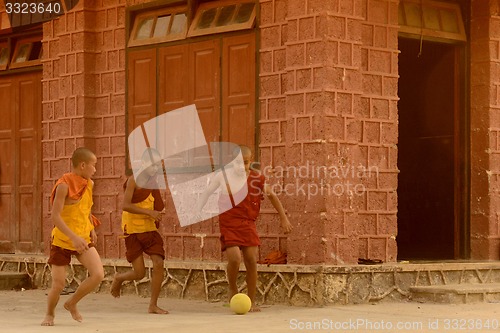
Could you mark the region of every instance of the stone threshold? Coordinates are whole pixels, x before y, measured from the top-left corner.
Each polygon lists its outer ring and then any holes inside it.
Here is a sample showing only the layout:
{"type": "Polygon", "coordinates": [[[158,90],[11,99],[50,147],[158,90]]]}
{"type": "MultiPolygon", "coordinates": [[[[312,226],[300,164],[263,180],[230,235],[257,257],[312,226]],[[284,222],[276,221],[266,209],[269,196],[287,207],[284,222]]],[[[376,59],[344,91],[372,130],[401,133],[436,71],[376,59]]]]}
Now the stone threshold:
{"type": "MultiPolygon", "coordinates": [[[[407,301],[412,299],[411,288],[421,286],[441,286],[455,284],[467,284],[500,283],[500,261],[465,262],[388,263],[373,265],[345,265],[341,266],[321,265],[258,265],[259,276],[257,301],[262,304],[283,304],[307,306],[319,306],[331,304],[346,304],[375,303],[381,301],[407,301]]],[[[227,285],[224,262],[174,261],[165,261],[165,276],[162,286],[161,296],[185,299],[196,299],[210,301],[226,300],[227,285]]],[[[47,256],[42,255],[0,254],[0,271],[27,272],[34,285],[39,288],[48,288],[50,281],[50,267],[47,263],[47,256]]],[[[96,292],[108,292],[113,277],[116,272],[128,270],[131,266],[125,259],[102,259],[105,270],[105,278],[96,292]]],[[[125,294],[134,294],[148,298],[150,291],[149,285],[152,267],[150,260],[146,260],[147,274],[143,280],[125,283],[121,291],[125,294]]],[[[67,283],[75,287],[86,277],[87,271],[74,259],[68,270],[67,283]]],[[[245,277],[243,273],[238,278],[239,290],[246,292],[245,277]]],[[[241,271],[245,270],[242,264],[241,271]]]]}

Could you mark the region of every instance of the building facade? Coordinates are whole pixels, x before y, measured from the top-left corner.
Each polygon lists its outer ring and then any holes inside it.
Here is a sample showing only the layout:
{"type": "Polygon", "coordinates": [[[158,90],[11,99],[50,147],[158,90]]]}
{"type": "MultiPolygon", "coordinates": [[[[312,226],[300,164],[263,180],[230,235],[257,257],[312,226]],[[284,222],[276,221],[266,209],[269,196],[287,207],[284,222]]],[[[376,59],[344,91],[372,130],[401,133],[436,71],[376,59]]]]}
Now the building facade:
{"type": "MultiPolygon", "coordinates": [[[[500,259],[500,0],[428,1],[398,0],[338,0],[182,1],[82,0],[64,2],[67,12],[48,21],[17,26],[4,1],[0,8],[0,185],[0,253],[47,253],[51,228],[49,196],[55,180],[70,169],[70,155],[77,146],[90,147],[98,157],[94,196],[94,213],[100,220],[98,250],[104,258],[122,258],[126,255],[121,233],[121,204],[128,165],[127,135],[144,121],[182,106],[196,103],[207,141],[228,141],[251,146],[262,170],[283,204],[295,229],[288,235],[281,233],[277,215],[268,201],[264,202],[258,224],[262,242],[260,257],[277,248],[287,252],[289,264],[354,264],[361,258],[394,262],[399,259],[447,260],[452,259],[496,260],[500,259]]],[[[216,218],[184,228],[178,224],[170,193],[164,194],[169,209],[160,227],[169,260],[222,261],[216,218]]]]}

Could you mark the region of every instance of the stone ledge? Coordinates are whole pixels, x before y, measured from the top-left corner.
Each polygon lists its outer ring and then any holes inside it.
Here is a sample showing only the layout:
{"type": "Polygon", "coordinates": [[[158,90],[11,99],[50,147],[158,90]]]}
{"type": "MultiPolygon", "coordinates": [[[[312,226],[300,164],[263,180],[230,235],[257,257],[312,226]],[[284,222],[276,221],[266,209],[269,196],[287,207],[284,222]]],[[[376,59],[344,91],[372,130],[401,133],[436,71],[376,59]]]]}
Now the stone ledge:
{"type": "Polygon", "coordinates": [[[31,287],[29,275],[25,273],[19,272],[0,272],[0,290],[12,290],[14,289],[19,290],[23,288],[26,289],[30,289],[31,287]]]}
{"type": "Polygon", "coordinates": [[[486,283],[482,284],[458,284],[435,286],[427,286],[411,287],[412,299],[421,302],[428,302],[454,304],[461,304],[483,302],[496,302],[500,301],[500,283],[486,283]]]}
{"type": "Polygon", "coordinates": [[[422,292],[431,293],[453,293],[458,294],[481,293],[487,293],[500,292],[500,283],[486,283],[484,284],[462,284],[442,285],[434,286],[436,285],[429,286],[425,286],[411,287],[409,291],[415,292],[424,293],[422,292]]]}
{"type": "MultiPolygon", "coordinates": [[[[391,263],[376,265],[352,265],[340,266],[318,265],[258,265],[259,277],[257,288],[257,301],[262,304],[282,304],[308,306],[319,306],[331,304],[352,304],[408,300],[412,298],[411,288],[421,286],[442,286],[456,284],[500,283],[500,262],[459,262],[441,263],[391,263]]],[[[196,299],[211,301],[226,300],[227,284],[224,262],[180,261],[166,261],[161,297],[196,299]]],[[[47,257],[40,255],[0,255],[0,271],[22,272],[28,274],[34,286],[48,288],[50,281],[50,267],[47,263],[47,257]]],[[[102,259],[106,276],[96,292],[108,292],[115,272],[129,270],[131,265],[123,259],[102,259]]],[[[134,294],[144,297],[150,296],[150,279],[152,271],[151,261],[146,259],[147,274],[142,280],[125,283],[122,289],[123,294],[134,294]]],[[[87,271],[74,259],[69,266],[67,282],[75,288],[87,277],[87,271]]],[[[239,291],[246,292],[245,274],[241,273],[238,278],[239,291]]],[[[490,301],[495,300],[489,296],[482,301],[490,301]]]]}

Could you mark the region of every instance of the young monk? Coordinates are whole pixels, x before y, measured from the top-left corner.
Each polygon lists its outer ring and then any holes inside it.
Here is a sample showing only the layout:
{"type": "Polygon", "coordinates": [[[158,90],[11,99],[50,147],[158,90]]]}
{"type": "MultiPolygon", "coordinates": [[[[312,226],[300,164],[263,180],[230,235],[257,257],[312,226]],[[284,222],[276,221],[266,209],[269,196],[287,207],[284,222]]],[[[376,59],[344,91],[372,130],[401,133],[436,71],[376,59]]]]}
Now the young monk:
{"type": "MultiPolygon", "coordinates": [[[[264,193],[270,200],[272,204],[279,214],[282,229],[287,233],[291,231],[292,227],[277,196],[265,182],[264,176],[250,168],[252,160],[252,153],[249,147],[241,146],[234,154],[235,158],[241,149],[244,167],[235,165],[239,162],[233,162],[233,167],[227,168],[225,173],[221,172],[216,175],[202,195],[195,209],[199,214],[212,193],[220,187],[222,192],[219,201],[219,207],[231,207],[230,195],[227,189],[226,178],[231,185],[238,183],[242,176],[246,177],[248,193],[240,203],[219,215],[220,238],[222,251],[226,251],[227,261],[227,276],[229,287],[229,300],[238,292],[237,281],[241,259],[241,252],[243,256],[243,260],[246,268],[246,279],[248,295],[252,303],[251,312],[261,311],[255,302],[257,278],[258,247],[261,243],[257,233],[255,221],[260,213],[260,203],[264,193]],[[239,176],[237,172],[245,173],[239,176]]],[[[238,197],[238,192],[230,194],[234,198],[238,197]]]]}
{"type": "Polygon", "coordinates": [[[151,283],[151,297],[148,312],[155,314],[168,314],[167,310],[160,308],[157,304],[164,275],[164,264],[165,254],[162,237],[158,232],[158,225],[162,218],[164,205],[161,195],[156,184],[156,176],[161,168],[161,156],[155,149],[148,148],[142,155],[142,167],[136,179],[131,175],[124,185],[125,192],[123,201],[122,228],[125,236],[126,256],[128,262],[132,263],[132,270],[120,274],[116,272],[111,287],[111,294],[116,298],[120,297],[121,286],[124,281],[139,280],[145,276],[145,266],[143,253],[148,254],[152,260],[153,268],[151,283]],[[139,185],[147,187],[142,189],[139,185]]]}
{"type": "Polygon", "coordinates": [[[90,179],[96,171],[97,157],[87,148],[79,148],[74,151],[71,159],[73,168],[71,173],[64,174],[56,183],[52,191],[51,197],[52,207],[51,219],[55,227],[52,232],[50,255],[48,262],[51,266],[52,285],[48,295],[46,316],[41,326],[54,326],[55,309],[61,292],[65,286],[66,268],[70,263],[72,255],[76,256],[77,260],[88,270],[89,275],[80,285],[72,296],[65,302],[64,307],[76,321],[81,322],[82,317],[77,308],[77,304],[82,298],[95,289],[104,278],[103,266],[95,247],[97,236],[94,230],[93,219],[91,215],[93,181],[90,179]]]}

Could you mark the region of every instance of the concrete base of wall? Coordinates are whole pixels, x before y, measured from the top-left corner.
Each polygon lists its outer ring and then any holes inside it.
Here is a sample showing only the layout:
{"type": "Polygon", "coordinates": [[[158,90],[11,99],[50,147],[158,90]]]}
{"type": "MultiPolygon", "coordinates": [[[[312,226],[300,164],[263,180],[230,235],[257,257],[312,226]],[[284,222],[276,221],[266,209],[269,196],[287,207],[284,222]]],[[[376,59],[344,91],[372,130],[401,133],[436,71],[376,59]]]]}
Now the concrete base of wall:
{"type": "MultiPolygon", "coordinates": [[[[285,304],[301,306],[317,306],[333,304],[351,304],[411,300],[412,296],[410,288],[418,286],[500,283],[500,262],[441,262],[437,263],[407,264],[395,263],[365,266],[285,265],[258,266],[259,273],[257,301],[261,304],[285,304]]],[[[166,261],[165,266],[165,276],[162,287],[161,297],[215,301],[226,300],[227,286],[225,270],[225,263],[194,262],[180,262],[166,261]]],[[[46,256],[0,255],[0,272],[19,272],[28,274],[34,286],[38,288],[48,288],[50,284],[50,268],[46,256]]],[[[105,278],[96,291],[100,293],[108,293],[114,274],[132,268],[129,263],[121,259],[103,259],[105,270],[105,278]]],[[[122,294],[134,294],[144,297],[150,296],[150,278],[153,264],[146,259],[147,274],[143,280],[123,284],[122,294]]],[[[68,283],[76,288],[87,275],[87,271],[74,259],[68,269],[68,283]]],[[[246,292],[244,266],[238,280],[241,291],[246,292]]]]}

